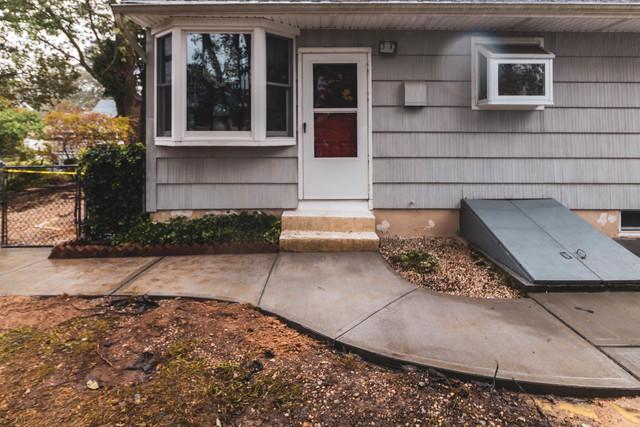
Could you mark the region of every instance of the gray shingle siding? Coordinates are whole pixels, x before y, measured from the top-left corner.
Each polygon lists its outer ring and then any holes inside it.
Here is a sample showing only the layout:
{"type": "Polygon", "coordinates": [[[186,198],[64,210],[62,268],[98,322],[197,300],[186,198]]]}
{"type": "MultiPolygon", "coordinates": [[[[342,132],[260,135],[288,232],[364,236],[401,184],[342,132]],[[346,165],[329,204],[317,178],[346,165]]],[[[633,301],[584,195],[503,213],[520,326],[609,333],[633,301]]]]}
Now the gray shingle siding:
{"type": "Polygon", "coordinates": [[[298,41],[299,47],[354,46],[371,46],[374,51],[378,40],[389,39],[398,41],[398,56],[372,56],[373,92],[373,203],[375,208],[457,208],[461,198],[521,198],[554,197],[573,209],[640,209],[640,103],[637,99],[640,89],[640,34],[557,33],[545,35],[545,46],[558,55],[555,66],[555,106],[541,111],[471,111],[469,47],[469,35],[455,32],[316,30],[303,32],[298,41]],[[424,80],[428,86],[428,106],[424,108],[402,108],[402,80],[424,80]]]}
{"type": "MultiPolygon", "coordinates": [[[[469,34],[459,32],[425,31],[303,30],[298,40],[298,47],[371,47],[374,53],[372,58],[373,94],[373,203],[376,208],[412,209],[421,208],[445,209],[458,207],[461,198],[523,198],[554,197],[572,209],[640,209],[640,73],[640,34],[618,33],[545,33],[545,46],[557,55],[555,67],[555,106],[541,111],[472,111],[470,94],[469,34]],[[402,108],[402,80],[422,80],[428,83],[428,107],[410,109],[402,108]],[[398,55],[386,57],[375,54],[378,40],[398,40],[398,55]]],[[[298,187],[297,147],[253,148],[249,147],[171,148],[149,146],[148,209],[239,209],[296,208],[298,187]]],[[[148,129],[154,129],[151,116],[148,129]]]]}

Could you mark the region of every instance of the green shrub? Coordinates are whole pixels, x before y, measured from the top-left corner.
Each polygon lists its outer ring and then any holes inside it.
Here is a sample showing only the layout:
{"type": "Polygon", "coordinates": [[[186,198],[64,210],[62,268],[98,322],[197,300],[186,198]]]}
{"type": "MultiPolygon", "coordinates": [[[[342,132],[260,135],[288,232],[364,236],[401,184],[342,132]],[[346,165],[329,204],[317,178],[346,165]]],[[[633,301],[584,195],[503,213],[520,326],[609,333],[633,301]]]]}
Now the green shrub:
{"type": "Polygon", "coordinates": [[[144,192],[145,174],[144,165],[145,149],[142,144],[119,145],[113,144],[103,144],[89,148],[81,154],[80,169],[82,174],[86,213],[85,220],[85,236],[88,240],[97,241],[110,241],[115,236],[123,233],[140,223],[144,210],[144,192]]]}
{"type": "Polygon", "coordinates": [[[280,232],[280,223],[277,217],[258,212],[220,215],[210,215],[195,219],[188,219],[184,217],[173,218],[166,222],[154,222],[147,216],[140,217],[137,223],[131,228],[118,234],[114,240],[115,244],[136,243],[147,245],[225,243],[237,242],[242,243],[266,242],[271,243],[277,242],[280,232]]]}
{"type": "Polygon", "coordinates": [[[37,138],[42,137],[43,126],[39,113],[22,108],[14,108],[10,106],[8,102],[0,98],[0,159],[11,160],[15,158],[23,160],[29,157],[29,150],[24,146],[23,142],[26,137],[30,136],[37,138]]]}
{"type": "Polygon", "coordinates": [[[402,269],[414,271],[421,274],[428,274],[437,271],[438,267],[438,262],[437,258],[429,253],[422,251],[408,251],[398,255],[391,256],[391,262],[401,267],[402,269]]]}

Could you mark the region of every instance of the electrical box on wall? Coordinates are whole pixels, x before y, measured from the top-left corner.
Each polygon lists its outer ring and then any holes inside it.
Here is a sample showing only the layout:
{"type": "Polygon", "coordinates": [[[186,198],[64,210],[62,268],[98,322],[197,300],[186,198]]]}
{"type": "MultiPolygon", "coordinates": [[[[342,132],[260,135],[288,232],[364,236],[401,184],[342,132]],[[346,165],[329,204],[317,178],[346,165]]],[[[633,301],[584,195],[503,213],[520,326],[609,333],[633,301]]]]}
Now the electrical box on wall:
{"type": "Polygon", "coordinates": [[[404,107],[422,107],[427,106],[427,81],[404,81],[404,107]]]}

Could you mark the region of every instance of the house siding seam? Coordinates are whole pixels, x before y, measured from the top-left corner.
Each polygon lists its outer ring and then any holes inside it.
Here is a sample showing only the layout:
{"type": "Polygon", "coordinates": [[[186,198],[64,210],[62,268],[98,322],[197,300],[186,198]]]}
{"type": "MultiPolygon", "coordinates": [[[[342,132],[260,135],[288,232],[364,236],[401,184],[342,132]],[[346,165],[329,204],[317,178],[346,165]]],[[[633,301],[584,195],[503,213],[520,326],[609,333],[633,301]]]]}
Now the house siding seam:
{"type": "Polygon", "coordinates": [[[471,111],[469,34],[456,32],[304,30],[298,40],[298,47],[372,47],[374,52],[372,60],[373,100],[373,207],[383,209],[457,209],[461,198],[526,198],[553,197],[573,209],[640,209],[640,73],[640,34],[552,33],[544,35],[545,46],[557,55],[554,67],[555,105],[542,111],[471,111]],[[402,80],[421,80],[427,83],[428,106],[423,108],[402,108],[402,80]],[[380,56],[376,54],[378,40],[398,40],[398,55],[380,56]]]}
{"type": "Polygon", "coordinates": [[[281,147],[186,147],[178,148],[156,147],[157,206],[158,210],[212,210],[235,209],[280,209],[295,208],[297,204],[297,147],[281,147]]]}

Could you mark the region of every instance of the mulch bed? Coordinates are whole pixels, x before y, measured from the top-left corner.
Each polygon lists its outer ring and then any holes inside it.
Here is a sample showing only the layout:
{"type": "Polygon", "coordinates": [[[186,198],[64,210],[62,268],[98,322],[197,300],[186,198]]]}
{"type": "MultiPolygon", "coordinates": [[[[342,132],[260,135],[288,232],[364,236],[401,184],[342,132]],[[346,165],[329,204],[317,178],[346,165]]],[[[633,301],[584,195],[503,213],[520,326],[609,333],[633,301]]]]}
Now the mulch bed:
{"type": "Polygon", "coordinates": [[[523,293],[511,286],[509,277],[501,270],[482,255],[470,248],[461,238],[415,238],[411,239],[393,238],[381,239],[380,251],[387,262],[406,280],[417,285],[439,292],[459,296],[478,298],[488,298],[511,299],[523,297],[523,293]],[[393,262],[391,258],[395,255],[399,255],[408,251],[423,251],[429,253],[437,258],[439,267],[436,271],[425,274],[405,269],[393,262]]]}
{"type": "Polygon", "coordinates": [[[200,255],[209,254],[231,254],[254,253],[268,253],[277,252],[279,245],[265,242],[209,244],[170,245],[145,246],[138,244],[129,244],[116,246],[104,244],[95,244],[72,241],[58,245],[53,248],[49,258],[54,259],[86,258],[124,257],[169,256],[200,255]]]}

